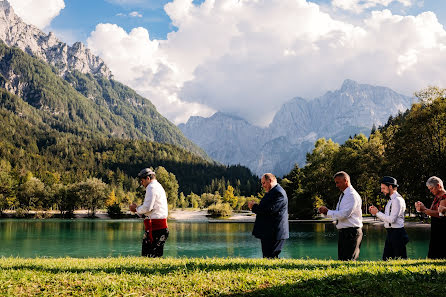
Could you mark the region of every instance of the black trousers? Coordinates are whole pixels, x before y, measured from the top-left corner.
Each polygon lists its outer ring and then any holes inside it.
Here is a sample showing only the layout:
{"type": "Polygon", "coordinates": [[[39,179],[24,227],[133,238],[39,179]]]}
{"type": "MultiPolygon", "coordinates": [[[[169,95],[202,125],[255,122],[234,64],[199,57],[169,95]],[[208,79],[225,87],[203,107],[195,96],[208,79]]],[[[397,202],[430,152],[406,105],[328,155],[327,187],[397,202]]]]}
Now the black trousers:
{"type": "Polygon", "coordinates": [[[150,242],[149,233],[149,231],[145,231],[143,238],[142,245],[142,256],[154,258],[157,257],[162,257],[163,255],[163,251],[164,245],[167,239],[169,234],[169,230],[167,229],[162,229],[160,230],[156,230],[152,231],[152,236],[153,240],[154,241],[150,242]]]}
{"type": "Polygon", "coordinates": [[[407,259],[407,254],[406,245],[409,241],[408,236],[404,228],[386,228],[387,234],[383,255],[383,260],[387,260],[392,258],[394,259],[398,258],[407,259]]]}
{"type": "Polygon", "coordinates": [[[346,261],[347,260],[356,260],[359,256],[361,243],[363,235],[362,228],[354,227],[339,229],[338,246],[338,259],[346,261]]]}
{"type": "Polygon", "coordinates": [[[278,258],[279,255],[282,249],[285,239],[281,240],[273,240],[261,239],[261,243],[262,249],[263,258],[278,258]]]}

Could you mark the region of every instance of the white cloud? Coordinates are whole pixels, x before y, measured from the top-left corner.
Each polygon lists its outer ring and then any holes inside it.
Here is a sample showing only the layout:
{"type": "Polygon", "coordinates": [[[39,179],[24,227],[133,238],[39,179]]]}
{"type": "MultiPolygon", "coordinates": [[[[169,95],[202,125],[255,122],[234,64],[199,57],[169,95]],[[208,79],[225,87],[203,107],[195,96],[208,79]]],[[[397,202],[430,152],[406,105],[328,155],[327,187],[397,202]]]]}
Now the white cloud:
{"type": "Polygon", "coordinates": [[[137,28],[128,33],[116,25],[100,24],[87,40],[88,46],[108,64],[116,78],[137,90],[151,100],[163,114],[177,123],[186,119],[193,114],[208,115],[216,110],[235,113],[254,123],[262,125],[268,124],[276,110],[286,101],[296,96],[311,98],[322,95],[325,91],[339,88],[345,77],[364,83],[388,86],[398,91],[409,94],[430,84],[446,85],[446,32],[433,13],[428,12],[415,16],[395,16],[388,10],[372,12],[360,25],[353,25],[345,21],[337,21],[328,14],[321,12],[319,5],[302,0],[274,0],[266,1],[244,0],[208,0],[200,5],[193,4],[192,0],[175,0],[164,7],[178,31],[169,33],[166,40],[150,40],[149,33],[145,28],[137,28]]]}
{"type": "Polygon", "coordinates": [[[216,111],[209,107],[196,103],[189,103],[179,100],[177,95],[180,89],[183,80],[175,65],[169,62],[163,51],[159,50],[160,42],[156,40],[151,41],[147,30],[143,28],[135,28],[129,33],[117,25],[111,24],[99,24],[87,40],[88,47],[95,53],[101,56],[113,72],[116,78],[120,81],[132,87],[140,93],[150,99],[163,114],[173,121],[177,122],[184,122],[192,115],[210,115],[216,111]]]}
{"type": "Polygon", "coordinates": [[[387,7],[393,3],[398,3],[404,6],[408,7],[413,5],[413,0],[331,0],[333,7],[339,8],[357,13],[360,13],[367,9],[374,8],[378,6],[383,6],[387,7]]]}
{"type": "Polygon", "coordinates": [[[141,15],[138,11],[132,11],[134,12],[130,12],[129,15],[129,16],[133,17],[137,17],[141,18],[142,17],[142,13],[141,15]]]}
{"type": "Polygon", "coordinates": [[[41,29],[47,27],[51,22],[60,12],[65,6],[64,0],[8,0],[17,15],[21,17],[26,23],[32,24],[41,29]]]}

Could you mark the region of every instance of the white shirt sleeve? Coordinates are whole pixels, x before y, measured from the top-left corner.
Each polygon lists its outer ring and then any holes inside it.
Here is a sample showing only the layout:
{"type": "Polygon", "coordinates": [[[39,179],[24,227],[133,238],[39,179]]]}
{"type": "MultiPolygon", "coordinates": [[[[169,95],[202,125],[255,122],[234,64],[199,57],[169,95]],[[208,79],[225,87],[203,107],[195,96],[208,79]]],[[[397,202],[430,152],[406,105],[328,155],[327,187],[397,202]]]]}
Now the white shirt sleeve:
{"type": "Polygon", "coordinates": [[[391,202],[391,210],[389,215],[383,214],[385,213],[379,212],[376,215],[376,216],[383,221],[390,224],[395,223],[402,210],[401,204],[399,199],[398,198],[394,198],[391,202]]]}
{"type": "Polygon", "coordinates": [[[136,209],[136,212],[139,214],[149,214],[153,211],[155,200],[154,194],[153,192],[153,188],[149,185],[146,190],[145,198],[143,204],[136,209]]]}
{"type": "Polygon", "coordinates": [[[349,193],[345,193],[345,194],[340,204],[339,209],[340,210],[330,210],[327,212],[327,216],[329,216],[335,219],[342,219],[349,218],[352,214],[355,207],[356,202],[352,193],[350,191],[349,193]]]}

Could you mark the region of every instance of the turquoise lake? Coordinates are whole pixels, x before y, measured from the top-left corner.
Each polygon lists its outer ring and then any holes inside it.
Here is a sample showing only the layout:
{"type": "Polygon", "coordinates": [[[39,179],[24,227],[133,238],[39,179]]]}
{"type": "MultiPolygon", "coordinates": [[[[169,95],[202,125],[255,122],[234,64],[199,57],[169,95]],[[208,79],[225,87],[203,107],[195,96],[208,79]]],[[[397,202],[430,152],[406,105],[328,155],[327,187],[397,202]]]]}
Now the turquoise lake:
{"type": "MultiPolygon", "coordinates": [[[[79,258],[98,257],[139,256],[143,231],[143,225],[141,220],[91,220],[84,219],[72,220],[20,220],[2,219],[0,223],[0,256],[7,257],[75,257],[79,258]]],[[[251,235],[253,223],[205,223],[169,221],[170,234],[165,247],[165,257],[234,257],[261,258],[260,241],[251,235]]],[[[280,257],[288,258],[337,259],[337,231],[332,223],[290,223],[290,238],[286,243],[280,257]]],[[[377,260],[381,258],[386,235],[386,231],[382,226],[364,225],[364,233],[359,260],[377,260]]],[[[409,258],[426,258],[428,248],[430,231],[428,227],[415,226],[406,228],[410,238],[407,248],[409,258]]]]}

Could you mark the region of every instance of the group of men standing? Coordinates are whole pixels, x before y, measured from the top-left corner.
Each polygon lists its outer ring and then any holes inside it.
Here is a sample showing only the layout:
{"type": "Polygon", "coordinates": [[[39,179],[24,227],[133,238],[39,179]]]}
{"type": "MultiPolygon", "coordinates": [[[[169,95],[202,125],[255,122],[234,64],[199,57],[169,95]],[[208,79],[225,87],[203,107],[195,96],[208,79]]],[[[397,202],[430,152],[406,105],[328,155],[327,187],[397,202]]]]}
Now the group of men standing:
{"type": "MultiPolygon", "coordinates": [[[[284,244],[285,240],[289,238],[288,203],[287,194],[277,181],[276,177],[270,173],[265,173],[261,178],[261,184],[265,191],[264,197],[257,203],[248,200],[248,208],[257,215],[252,234],[261,240],[262,253],[264,258],[278,258],[284,244]]],[[[341,192],[335,209],[331,210],[324,206],[319,207],[318,212],[334,219],[339,234],[338,239],[338,260],[355,260],[359,257],[361,242],[363,237],[362,226],[362,201],[360,196],[351,184],[349,175],[343,171],[334,174],[334,181],[337,187],[341,192]]],[[[134,203],[130,205],[130,211],[146,216],[144,221],[145,229],[142,246],[142,255],[149,257],[161,257],[169,232],[167,224],[168,208],[166,193],[161,185],[156,179],[155,172],[145,167],[138,175],[141,185],[146,188],[144,203],[138,207],[134,203]]],[[[406,244],[410,241],[404,226],[404,221],[406,206],[404,199],[398,192],[397,180],[391,176],[386,176],[381,179],[381,192],[389,198],[383,213],[373,205],[369,207],[369,212],[384,222],[387,233],[383,255],[383,260],[399,258],[407,258],[406,244]]],[[[432,217],[431,238],[428,257],[433,259],[440,258],[446,258],[445,238],[442,234],[446,229],[446,218],[440,218],[446,210],[446,193],[444,189],[442,180],[435,176],[428,179],[426,185],[435,197],[431,208],[427,208],[419,201],[415,203],[417,211],[422,212],[432,217]]]]}
{"type": "MultiPolygon", "coordinates": [[[[287,206],[288,200],[285,192],[271,173],[267,173],[262,176],[262,185],[266,193],[258,205],[249,201],[248,206],[257,216],[253,231],[253,235],[261,239],[263,258],[277,258],[280,253],[285,240],[289,237],[288,216],[287,206]]],[[[334,181],[337,187],[341,192],[335,209],[331,210],[324,206],[319,207],[318,212],[334,219],[338,233],[338,260],[356,260],[359,256],[363,236],[362,227],[362,201],[360,196],[351,184],[349,175],[343,171],[334,174],[334,181]]],[[[381,192],[389,198],[383,213],[375,205],[369,206],[369,212],[384,222],[387,234],[382,259],[384,260],[400,258],[407,259],[407,252],[406,245],[410,241],[404,226],[406,205],[404,199],[398,192],[397,180],[390,176],[384,176],[381,180],[381,192]]],[[[446,193],[442,180],[437,177],[433,176],[425,184],[435,197],[432,205],[428,210],[420,200],[415,203],[417,211],[422,212],[432,217],[431,238],[429,247],[428,258],[435,259],[446,259],[446,252],[444,248],[446,240],[443,235],[446,230],[446,218],[441,218],[446,211],[446,193]]]]}

